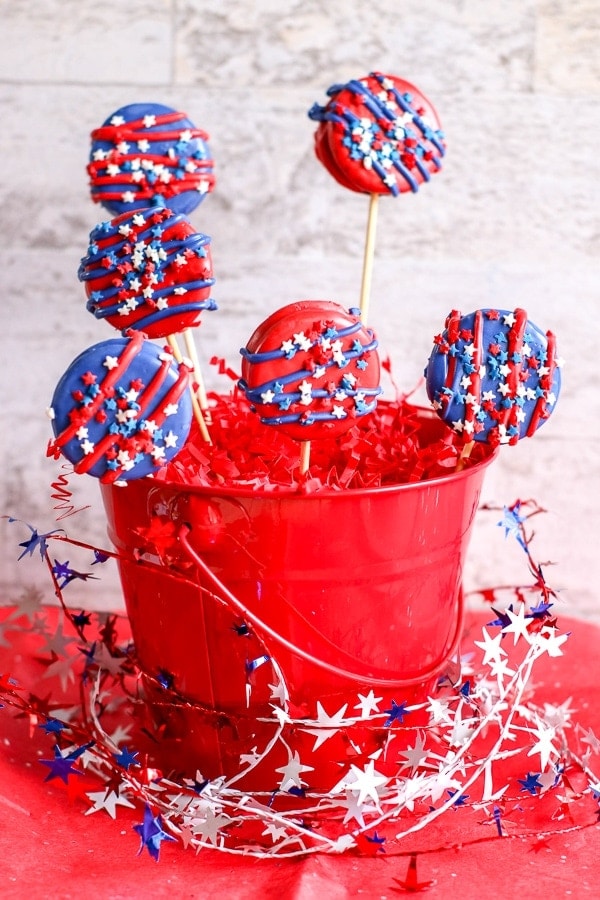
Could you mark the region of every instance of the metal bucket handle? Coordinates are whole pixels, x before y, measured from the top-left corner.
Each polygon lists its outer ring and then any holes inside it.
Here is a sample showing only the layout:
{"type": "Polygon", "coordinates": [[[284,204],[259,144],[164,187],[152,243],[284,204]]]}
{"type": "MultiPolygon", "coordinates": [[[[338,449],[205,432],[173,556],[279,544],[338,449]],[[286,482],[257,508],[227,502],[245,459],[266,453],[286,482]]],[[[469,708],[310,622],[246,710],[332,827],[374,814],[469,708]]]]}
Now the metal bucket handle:
{"type": "MultiPolygon", "coordinates": [[[[188,536],[192,529],[186,524],[182,524],[178,532],[178,540],[194,565],[198,568],[213,590],[227,605],[231,607],[260,632],[293,654],[334,675],[361,684],[389,690],[393,689],[413,686],[430,680],[441,672],[444,664],[438,663],[413,678],[389,677],[379,677],[365,674],[361,675],[315,657],[307,651],[297,646],[275,631],[252,612],[230,591],[191,546],[188,536]]],[[[461,591],[457,624],[446,660],[451,660],[457,650],[462,633],[464,617],[464,604],[461,591]]]]}

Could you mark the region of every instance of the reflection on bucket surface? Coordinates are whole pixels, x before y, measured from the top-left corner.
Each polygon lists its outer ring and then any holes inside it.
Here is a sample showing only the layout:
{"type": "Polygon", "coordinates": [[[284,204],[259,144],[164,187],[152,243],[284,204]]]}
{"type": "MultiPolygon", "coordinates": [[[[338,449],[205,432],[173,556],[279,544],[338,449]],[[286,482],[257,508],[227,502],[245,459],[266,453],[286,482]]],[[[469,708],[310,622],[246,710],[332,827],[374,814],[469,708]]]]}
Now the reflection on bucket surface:
{"type": "MultiPolygon", "coordinates": [[[[274,726],[259,719],[273,719],[274,667],[265,657],[273,658],[282,672],[294,718],[315,718],[318,701],[330,716],[347,704],[347,717],[360,716],[360,699],[374,689],[383,709],[424,701],[458,644],[462,618],[461,573],[486,466],[494,456],[491,451],[482,462],[441,478],[389,487],[340,491],[325,489],[312,494],[261,493],[248,489],[190,487],[145,479],[130,483],[125,489],[102,486],[111,539],[122,555],[119,571],[140,666],[148,676],[147,690],[152,714],[164,726],[160,752],[170,767],[211,777],[239,772],[241,755],[269,743],[274,726]],[[153,529],[164,535],[158,557],[140,561],[131,555],[153,529]],[[182,702],[166,702],[155,677],[165,672],[182,702]]],[[[297,729],[293,745],[311,757],[310,785],[329,791],[340,768],[325,744],[313,754],[314,736],[297,729]]],[[[274,747],[274,760],[253,770],[248,788],[274,789],[273,771],[288,755],[274,747]]],[[[381,728],[369,731],[363,751],[380,748],[385,736],[381,728]]],[[[358,750],[348,741],[347,755],[358,750]]]]}

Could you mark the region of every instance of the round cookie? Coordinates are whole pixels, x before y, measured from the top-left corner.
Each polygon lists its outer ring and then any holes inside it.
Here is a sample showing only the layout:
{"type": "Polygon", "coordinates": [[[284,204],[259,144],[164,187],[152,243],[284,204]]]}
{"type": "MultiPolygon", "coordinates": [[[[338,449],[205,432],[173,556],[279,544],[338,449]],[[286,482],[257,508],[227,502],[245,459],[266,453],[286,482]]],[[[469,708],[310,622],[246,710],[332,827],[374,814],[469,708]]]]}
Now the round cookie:
{"type": "Polygon", "coordinates": [[[308,116],[319,123],[315,136],[315,152],[320,161],[340,184],[353,191],[372,194],[398,194],[410,191],[414,192],[441,168],[446,147],[440,121],[433,106],[419,90],[408,82],[395,76],[372,72],[366,77],[330,87],[326,94],[331,98],[325,106],[314,104],[308,116]]]}
{"type": "Polygon", "coordinates": [[[216,303],[209,297],[213,281],[209,237],[196,231],[188,220],[166,208],[147,208],[133,213],[127,213],[99,225],[91,232],[88,253],[81,261],[78,277],[84,283],[88,299],[87,308],[97,319],[106,319],[114,327],[122,331],[133,328],[153,338],[162,338],[198,324],[203,309],[216,309],[216,303]]]}
{"type": "Polygon", "coordinates": [[[521,309],[510,310],[483,309],[464,316],[455,310],[447,318],[444,331],[435,337],[434,346],[425,371],[427,393],[438,415],[468,442],[477,441],[492,444],[514,444],[521,438],[532,435],[547,419],[553,410],[560,391],[561,382],[555,337],[551,332],[543,332],[527,319],[527,313],[521,309]]]}
{"type": "Polygon", "coordinates": [[[165,205],[177,212],[187,214],[193,211],[214,187],[213,162],[207,142],[209,135],[196,127],[186,114],[156,103],[136,103],[119,108],[98,128],[91,132],[92,144],[87,169],[92,200],[103,205],[113,215],[154,205],[165,205]]]}
{"type": "Polygon", "coordinates": [[[372,331],[361,323],[358,309],[347,311],[339,304],[329,301],[301,301],[283,307],[266,319],[254,332],[242,351],[242,378],[239,383],[264,424],[277,427],[296,440],[304,441],[340,435],[354,425],[357,419],[374,411],[381,388],[379,384],[380,367],[376,340],[372,331]]]}
{"type": "Polygon", "coordinates": [[[188,435],[191,425],[190,370],[187,364],[175,365],[171,353],[146,340],[142,334],[133,331],[131,336],[104,341],[85,350],[71,363],[59,381],[54,392],[50,412],[55,437],[48,450],[56,456],[61,452],[73,465],[76,472],[89,474],[105,482],[124,482],[152,474],[180,451],[188,435]]]}

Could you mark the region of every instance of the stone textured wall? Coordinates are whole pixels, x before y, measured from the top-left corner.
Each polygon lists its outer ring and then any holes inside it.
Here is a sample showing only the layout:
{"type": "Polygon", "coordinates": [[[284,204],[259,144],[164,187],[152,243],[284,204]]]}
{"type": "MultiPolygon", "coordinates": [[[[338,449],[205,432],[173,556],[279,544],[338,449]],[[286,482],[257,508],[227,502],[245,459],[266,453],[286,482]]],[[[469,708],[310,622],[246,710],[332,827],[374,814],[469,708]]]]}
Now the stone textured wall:
{"type": "MultiPolygon", "coordinates": [[[[412,80],[432,99],[442,118],[449,146],[445,170],[417,194],[380,203],[371,317],[402,389],[414,386],[421,373],[433,338],[451,307],[524,306],[534,321],[557,332],[565,365],[563,395],[553,419],[531,440],[505,450],[486,478],[485,500],[502,504],[534,496],[551,514],[536,519],[538,553],[559,565],[546,573],[554,586],[564,588],[560,607],[598,617],[598,460],[600,404],[596,387],[599,326],[598,272],[600,21],[598,0],[422,0],[378,8],[362,0],[134,0],[96,4],[79,0],[0,1],[0,227],[2,232],[0,276],[4,366],[0,400],[1,480],[0,509],[48,531],[55,523],[49,485],[60,469],[43,456],[50,431],[44,412],[58,377],[77,352],[110,334],[87,313],[76,271],[91,228],[106,215],[89,201],[85,171],[90,131],[117,107],[135,101],[159,101],[181,109],[210,134],[218,186],[191,217],[198,228],[212,235],[220,312],[206,315],[198,336],[202,360],[216,353],[236,363],[238,349],[267,312],[298,298],[327,298],[351,305],[358,297],[367,200],[338,186],[312,156],[313,125],[305,113],[330,85],[378,69],[412,80]]],[[[505,542],[494,513],[481,513],[472,548],[466,583],[481,585],[528,578],[520,550],[505,542]]],[[[104,543],[104,525],[95,482],[84,478],[70,482],[76,503],[92,508],[62,523],[83,539],[104,543]]],[[[16,561],[15,526],[2,525],[2,578],[10,587],[32,583],[34,564],[16,561]]],[[[99,590],[105,603],[119,604],[118,588],[107,596],[106,582],[99,590]]]]}

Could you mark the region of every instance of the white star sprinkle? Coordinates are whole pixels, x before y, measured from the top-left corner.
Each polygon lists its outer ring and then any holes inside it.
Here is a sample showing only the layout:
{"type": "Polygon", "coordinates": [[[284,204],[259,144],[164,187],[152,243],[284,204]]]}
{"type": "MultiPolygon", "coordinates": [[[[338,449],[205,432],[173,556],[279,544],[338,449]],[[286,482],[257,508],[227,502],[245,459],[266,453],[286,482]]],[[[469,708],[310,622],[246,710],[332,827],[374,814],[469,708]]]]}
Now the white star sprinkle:
{"type": "Polygon", "coordinates": [[[95,448],[95,444],[88,440],[84,440],[80,445],[84,455],[89,455],[93,452],[95,448]]]}

